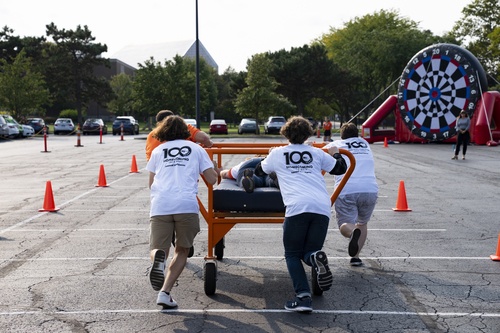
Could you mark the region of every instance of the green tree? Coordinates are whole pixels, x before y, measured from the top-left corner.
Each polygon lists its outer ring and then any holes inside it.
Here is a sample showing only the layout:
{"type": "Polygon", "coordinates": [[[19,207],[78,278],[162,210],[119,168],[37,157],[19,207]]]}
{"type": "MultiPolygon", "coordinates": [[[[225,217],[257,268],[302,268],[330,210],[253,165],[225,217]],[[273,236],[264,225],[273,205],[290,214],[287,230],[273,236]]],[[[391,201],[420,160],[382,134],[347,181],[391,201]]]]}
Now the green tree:
{"type": "Polygon", "coordinates": [[[217,75],[216,77],[218,96],[218,100],[215,109],[216,118],[222,118],[231,123],[237,123],[241,117],[235,112],[235,104],[238,93],[246,87],[245,79],[246,77],[246,72],[237,72],[229,66],[222,75],[217,75]]]}
{"type": "Polygon", "coordinates": [[[112,89],[114,94],[114,98],[107,105],[108,111],[115,114],[122,115],[129,115],[133,108],[133,82],[131,77],[127,74],[121,73],[111,78],[110,85],[112,89]]]}
{"type": "MultiPolygon", "coordinates": [[[[398,12],[382,10],[376,13],[351,20],[339,29],[331,28],[329,33],[323,35],[321,41],[325,46],[331,59],[351,76],[358,79],[359,83],[349,88],[356,98],[351,102],[358,102],[369,106],[380,93],[384,100],[388,95],[396,93],[397,87],[395,86],[383,93],[388,88],[395,83],[411,58],[419,51],[425,47],[441,41],[448,41],[445,37],[434,36],[430,31],[422,31],[418,29],[418,24],[411,20],[399,17],[398,12]]],[[[342,110],[344,115],[348,114],[348,110],[342,110]]]]}
{"type": "Polygon", "coordinates": [[[498,0],[474,0],[462,10],[462,17],[456,23],[453,28],[452,33],[465,44],[467,49],[476,56],[489,74],[498,77],[500,70],[500,62],[499,53],[500,41],[498,37],[498,31],[500,23],[500,6],[498,0]]]}
{"type": "Polygon", "coordinates": [[[54,22],[46,26],[46,35],[52,38],[55,44],[48,43],[45,50],[46,62],[46,77],[50,79],[50,84],[57,99],[62,99],[66,101],[78,111],[78,123],[83,124],[82,110],[91,101],[95,101],[100,104],[105,104],[111,99],[112,91],[108,81],[104,78],[99,78],[94,75],[94,68],[99,65],[109,66],[108,59],[101,57],[102,53],[107,51],[107,46],[99,43],[94,43],[95,39],[86,25],[82,28],[79,24],[75,30],[58,29],[54,22]]]}
{"type": "MultiPolygon", "coordinates": [[[[184,117],[194,118],[195,112],[195,80],[196,76],[195,69],[195,61],[191,59],[176,55],[173,60],[165,61],[164,65],[151,58],[141,65],[136,73],[134,81],[134,95],[135,105],[137,109],[142,115],[154,117],[161,109],[169,109],[178,114],[184,117]]],[[[200,58],[200,112],[208,116],[209,112],[214,110],[217,100],[217,89],[215,81],[216,72],[200,58]]]]}
{"type": "Polygon", "coordinates": [[[49,92],[45,84],[42,74],[33,70],[34,67],[30,59],[25,56],[25,52],[21,51],[10,64],[6,59],[0,59],[0,105],[4,108],[11,112],[13,117],[19,119],[23,119],[31,114],[44,115],[41,106],[49,102],[49,92]]]}
{"type": "Polygon", "coordinates": [[[264,54],[255,54],[247,63],[248,72],[246,80],[247,86],[239,93],[235,104],[237,113],[244,117],[251,117],[258,120],[271,115],[282,115],[286,117],[290,116],[294,110],[294,107],[287,98],[282,95],[277,93],[278,84],[271,74],[273,70],[273,62],[264,54]]]}
{"type": "Polygon", "coordinates": [[[328,58],[326,49],[323,44],[314,43],[310,46],[306,45],[297,48],[293,48],[289,51],[283,50],[273,53],[268,53],[268,55],[275,65],[272,74],[279,84],[276,91],[286,97],[296,108],[296,113],[306,116],[314,116],[306,110],[306,105],[313,99],[321,99],[324,103],[328,103],[342,80],[338,76],[340,71],[333,61],[328,58]]]}

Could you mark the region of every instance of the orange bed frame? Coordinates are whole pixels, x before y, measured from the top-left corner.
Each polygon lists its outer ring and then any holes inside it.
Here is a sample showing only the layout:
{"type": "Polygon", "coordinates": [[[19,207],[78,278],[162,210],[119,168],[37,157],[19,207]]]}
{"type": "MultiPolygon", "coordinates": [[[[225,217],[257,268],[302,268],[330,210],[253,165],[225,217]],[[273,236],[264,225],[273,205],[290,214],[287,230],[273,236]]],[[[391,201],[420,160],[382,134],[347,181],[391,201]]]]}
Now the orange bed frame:
{"type": "MultiPolygon", "coordinates": [[[[215,294],[217,269],[216,264],[216,259],[222,259],[222,253],[217,253],[214,257],[214,249],[219,245],[223,245],[223,237],[238,223],[283,223],[284,219],[284,212],[221,212],[213,210],[213,186],[204,180],[208,190],[208,195],[207,208],[198,197],[200,211],[208,226],[208,253],[205,257],[204,277],[205,283],[205,294],[210,295],[215,294]]],[[[210,148],[206,148],[206,150],[212,160],[216,161],[218,166],[222,167],[222,157],[226,154],[257,155],[267,155],[271,147],[287,145],[289,143],[216,143],[210,148]]],[[[350,159],[350,165],[341,182],[330,197],[332,206],[354,170],[356,162],[354,156],[348,151],[344,149],[340,149],[340,153],[350,159]]],[[[324,147],[325,143],[313,143],[314,146],[320,148],[324,147]]]]}

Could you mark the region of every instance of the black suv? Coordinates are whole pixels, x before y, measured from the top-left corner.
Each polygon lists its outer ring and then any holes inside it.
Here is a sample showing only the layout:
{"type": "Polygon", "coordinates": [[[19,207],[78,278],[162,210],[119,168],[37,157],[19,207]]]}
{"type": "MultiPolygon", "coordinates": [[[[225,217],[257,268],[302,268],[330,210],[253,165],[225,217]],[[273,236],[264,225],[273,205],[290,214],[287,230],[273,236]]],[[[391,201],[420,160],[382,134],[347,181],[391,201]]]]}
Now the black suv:
{"type": "Polygon", "coordinates": [[[139,134],[139,125],[135,118],[131,116],[118,116],[120,117],[116,117],[115,121],[113,123],[112,127],[112,131],[113,135],[120,135],[121,133],[121,126],[123,123],[123,128],[124,134],[129,134],[133,135],[135,134],[139,134]]]}

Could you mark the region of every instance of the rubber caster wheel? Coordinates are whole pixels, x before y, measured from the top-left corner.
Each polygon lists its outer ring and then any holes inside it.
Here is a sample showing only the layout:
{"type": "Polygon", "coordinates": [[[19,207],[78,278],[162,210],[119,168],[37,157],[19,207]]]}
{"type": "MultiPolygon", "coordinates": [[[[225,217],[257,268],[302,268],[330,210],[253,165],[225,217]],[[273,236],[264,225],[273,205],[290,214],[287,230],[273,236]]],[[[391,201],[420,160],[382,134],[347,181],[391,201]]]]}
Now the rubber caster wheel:
{"type": "Polygon", "coordinates": [[[204,268],[204,286],[205,294],[209,296],[215,294],[216,288],[216,280],[217,270],[216,263],[214,262],[206,262],[204,268]]]}

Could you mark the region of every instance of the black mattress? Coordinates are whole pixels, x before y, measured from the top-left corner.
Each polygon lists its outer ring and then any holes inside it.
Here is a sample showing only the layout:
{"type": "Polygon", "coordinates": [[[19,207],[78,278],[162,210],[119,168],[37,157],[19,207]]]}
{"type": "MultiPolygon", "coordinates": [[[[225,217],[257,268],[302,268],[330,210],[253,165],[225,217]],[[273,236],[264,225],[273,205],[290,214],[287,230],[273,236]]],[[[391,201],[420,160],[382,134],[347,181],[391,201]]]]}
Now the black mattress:
{"type": "Polygon", "coordinates": [[[237,182],[235,180],[223,179],[220,184],[213,188],[213,211],[246,212],[284,212],[285,210],[280,191],[278,188],[272,187],[261,187],[255,188],[253,193],[246,193],[244,189],[238,186],[237,182]]]}

